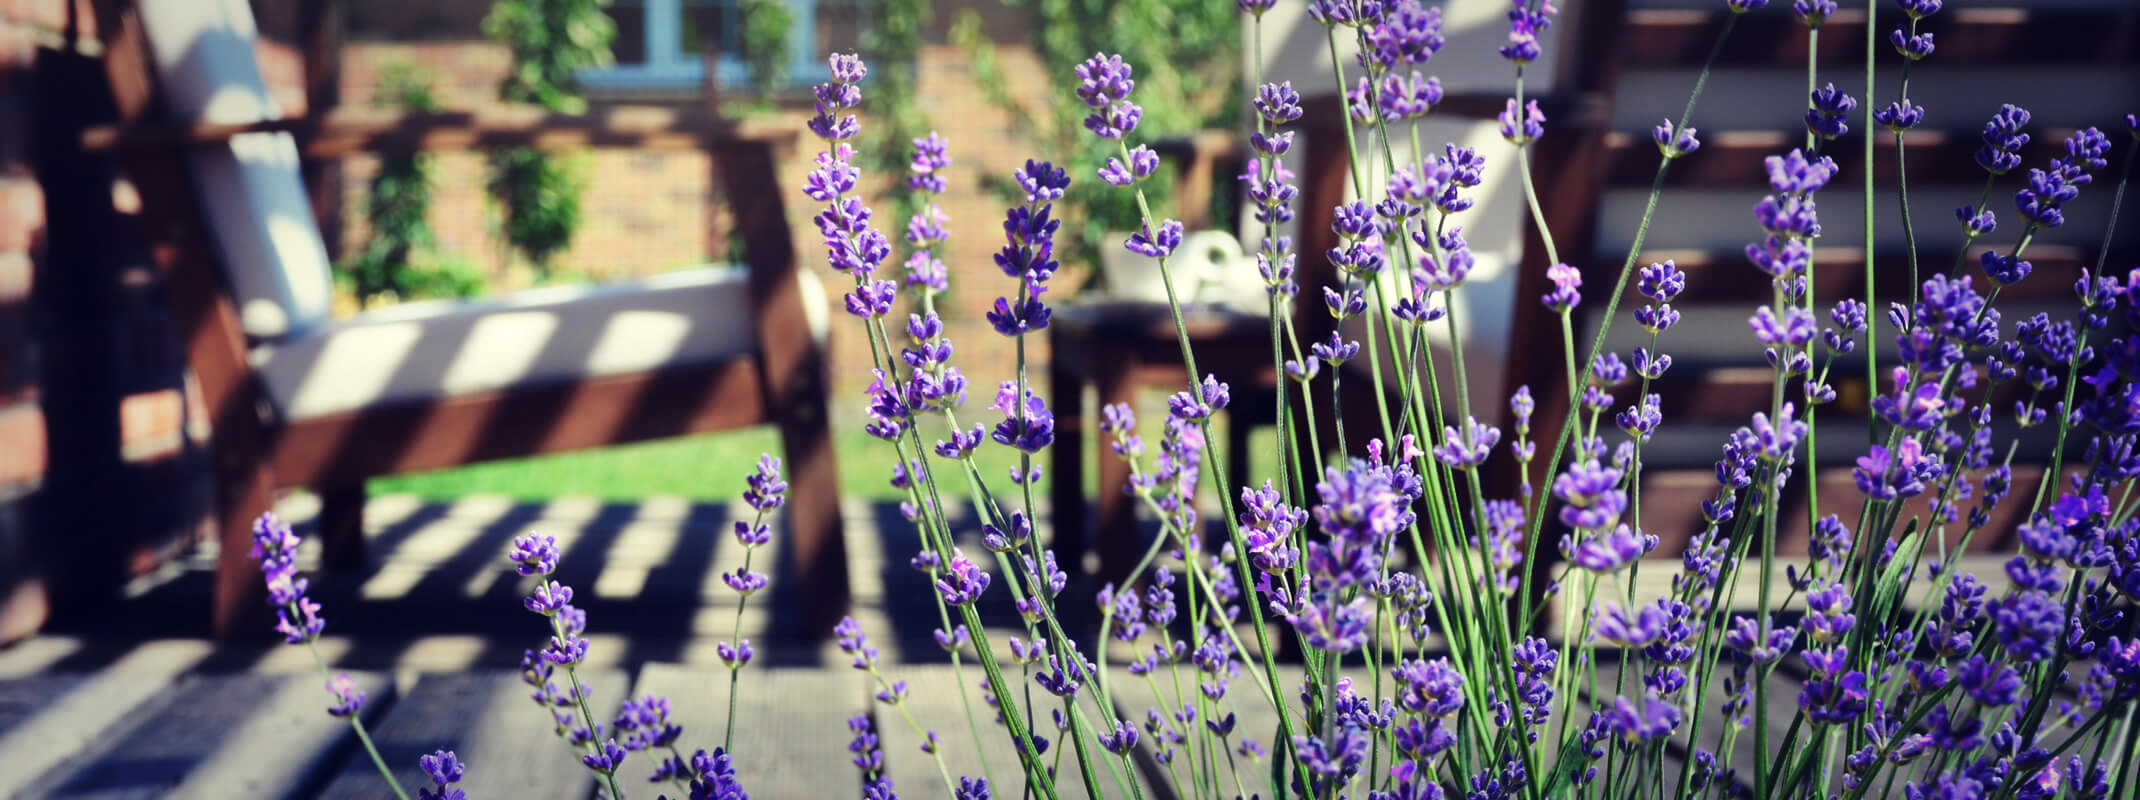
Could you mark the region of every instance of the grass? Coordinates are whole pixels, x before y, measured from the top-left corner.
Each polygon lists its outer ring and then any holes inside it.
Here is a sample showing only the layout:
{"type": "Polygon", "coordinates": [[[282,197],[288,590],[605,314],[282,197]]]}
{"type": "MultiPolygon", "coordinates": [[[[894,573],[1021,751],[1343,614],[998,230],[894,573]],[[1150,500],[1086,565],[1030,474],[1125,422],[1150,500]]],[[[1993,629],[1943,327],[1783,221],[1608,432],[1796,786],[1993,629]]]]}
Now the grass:
{"type": "MultiPolygon", "coordinates": [[[[449,501],[472,495],[501,495],[518,501],[543,502],[562,497],[588,497],[608,501],[634,501],[654,495],[720,503],[739,497],[760,453],[782,454],[777,431],[769,425],[736,431],[669,439],[399,475],[370,481],[370,494],[405,493],[436,501],[449,501]]],[[[888,485],[889,469],[894,460],[889,444],[865,434],[857,425],[835,425],[833,439],[841,496],[877,502],[905,500],[904,493],[888,485]]],[[[975,453],[987,485],[998,491],[1009,490],[1008,471],[1018,463],[1016,454],[989,441],[975,453]]],[[[1252,432],[1249,448],[1253,476],[1271,476],[1277,436],[1267,425],[1252,432]]],[[[1157,414],[1164,414],[1163,393],[1140,399],[1140,416],[1147,431],[1147,460],[1157,451],[1157,414]]],[[[1088,482],[1096,479],[1096,455],[1105,448],[1088,440],[1085,468],[1088,482]]],[[[1036,496],[1046,496],[1053,477],[1046,469],[1035,487],[1036,496]]],[[[924,431],[924,441],[935,442],[941,435],[934,424],[924,431]]],[[[944,470],[951,463],[931,455],[933,468],[944,470]]],[[[963,482],[951,486],[956,497],[966,496],[963,482]]],[[[1034,463],[1044,467],[1050,457],[1044,452],[1034,463]]]]}
{"type": "MultiPolygon", "coordinates": [[[[629,501],[656,495],[720,502],[739,497],[760,453],[782,454],[776,428],[764,426],[736,431],[676,438],[400,475],[370,481],[370,494],[409,493],[431,500],[451,500],[475,494],[500,495],[523,501],[543,501],[566,496],[629,501]]],[[[878,501],[904,500],[903,492],[888,485],[889,468],[895,459],[888,444],[856,429],[835,428],[833,439],[842,496],[878,501]]],[[[975,455],[991,486],[1005,485],[1009,469],[1017,463],[1015,455],[990,443],[975,455]]],[[[1044,472],[1035,494],[1046,493],[1049,476],[1044,472]]]]}

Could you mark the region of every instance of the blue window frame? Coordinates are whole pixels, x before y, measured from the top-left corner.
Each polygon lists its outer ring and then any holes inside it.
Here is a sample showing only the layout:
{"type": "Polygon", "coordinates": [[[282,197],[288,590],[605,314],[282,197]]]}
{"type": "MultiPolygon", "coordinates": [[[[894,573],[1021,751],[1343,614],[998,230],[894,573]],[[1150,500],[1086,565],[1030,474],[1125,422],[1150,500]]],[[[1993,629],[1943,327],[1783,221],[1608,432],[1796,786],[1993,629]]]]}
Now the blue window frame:
{"type": "MultiPolygon", "coordinates": [[[[608,12],[619,28],[613,50],[617,62],[611,67],[583,71],[579,77],[589,90],[641,90],[682,89],[699,86],[705,73],[704,52],[710,47],[718,53],[717,70],[724,84],[743,85],[748,74],[741,56],[741,0],[613,0],[608,12]]],[[[829,78],[823,56],[834,50],[853,50],[860,27],[862,0],[786,0],[793,20],[788,39],[789,62],[788,79],[797,85],[821,82],[829,78]]]]}

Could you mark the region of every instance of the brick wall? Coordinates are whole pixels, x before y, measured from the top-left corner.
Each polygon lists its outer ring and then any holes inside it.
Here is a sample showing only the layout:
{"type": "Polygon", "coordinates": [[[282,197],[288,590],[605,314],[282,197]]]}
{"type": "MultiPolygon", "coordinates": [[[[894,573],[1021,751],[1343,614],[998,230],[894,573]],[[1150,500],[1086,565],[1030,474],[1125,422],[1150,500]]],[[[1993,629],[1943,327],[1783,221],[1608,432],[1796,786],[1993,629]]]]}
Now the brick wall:
{"type": "Polygon", "coordinates": [[[81,126],[110,120],[112,114],[100,62],[75,43],[94,41],[93,19],[79,0],[15,0],[0,4],[0,643],[32,632],[47,618],[92,613],[124,580],[155,567],[205,532],[211,500],[202,402],[187,373],[167,295],[130,225],[134,197],[106,159],[85,157],[70,146],[81,126]]]}
{"type": "Polygon", "coordinates": [[[36,285],[35,260],[42,255],[44,224],[42,193],[29,164],[30,132],[26,123],[31,100],[30,74],[38,49],[28,9],[9,8],[0,12],[0,644],[27,635],[44,622],[48,609],[40,561],[32,545],[31,509],[46,477],[48,444],[45,420],[40,404],[41,339],[38,316],[32,306],[36,285]]]}
{"type": "MultiPolygon", "coordinates": [[[[1033,155],[1009,117],[989,103],[957,47],[946,43],[945,31],[962,7],[981,9],[987,34],[998,43],[1014,95],[1042,98],[1048,86],[1024,42],[1022,11],[987,2],[957,2],[938,7],[918,67],[922,103],[952,145],[951,190],[941,203],[953,219],[954,269],[953,327],[962,365],[981,387],[1010,377],[1011,345],[988,329],[981,311],[1012,284],[993,268],[988,256],[999,243],[1002,206],[979,188],[982,174],[1005,175],[1033,155]]],[[[699,154],[602,150],[573,155],[587,181],[582,229],[558,265],[574,274],[598,280],[637,276],[720,259],[725,255],[726,230],[705,230],[706,204],[717,202],[707,159],[699,154]]],[[[478,108],[495,104],[496,84],[509,65],[503,49],[481,39],[476,0],[386,0],[349,11],[350,38],[343,47],[341,91],[344,104],[368,104],[381,71],[397,63],[426,67],[446,108],[478,108]]],[[[495,235],[495,212],[482,189],[484,170],[479,154],[440,155],[432,221],[443,255],[473,263],[490,275],[496,291],[527,286],[529,274],[503,264],[495,235]]],[[[805,263],[821,263],[821,249],[809,220],[816,210],[797,188],[818,149],[809,137],[779,173],[794,186],[767,187],[785,201],[805,263]]],[[[857,390],[864,385],[870,350],[858,327],[840,319],[834,362],[840,389],[857,390]]],[[[346,163],[344,252],[351,252],[367,234],[358,213],[377,161],[360,157],[346,163]]],[[[799,126],[809,110],[798,105],[777,112],[799,126]]],[[[882,219],[878,222],[896,235],[906,220],[882,219]]],[[[1045,359],[1045,343],[1036,339],[1035,360],[1045,359]]]]}

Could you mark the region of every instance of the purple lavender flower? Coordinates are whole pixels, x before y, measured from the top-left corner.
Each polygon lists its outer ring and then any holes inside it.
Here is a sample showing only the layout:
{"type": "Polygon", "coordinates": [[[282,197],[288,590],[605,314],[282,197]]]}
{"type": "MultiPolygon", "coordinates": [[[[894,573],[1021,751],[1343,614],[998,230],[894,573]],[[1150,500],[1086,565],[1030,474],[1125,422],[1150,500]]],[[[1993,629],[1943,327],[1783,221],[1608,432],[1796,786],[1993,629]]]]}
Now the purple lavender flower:
{"type": "Polygon", "coordinates": [[[878,650],[869,644],[859,624],[851,617],[844,617],[834,628],[837,644],[843,652],[854,658],[853,668],[865,670],[873,669],[878,655],[878,650]]]}
{"type": "Polygon", "coordinates": [[[1104,731],[1098,735],[1098,740],[1102,747],[1111,753],[1118,755],[1126,755],[1136,748],[1138,741],[1138,730],[1135,724],[1126,720],[1116,722],[1116,727],[1112,732],[1104,731]]]}
{"type": "Polygon", "coordinates": [[[745,597],[749,596],[765,588],[769,582],[769,578],[765,574],[740,568],[732,572],[721,575],[723,580],[729,587],[745,597]]]}
{"type": "Polygon", "coordinates": [[[1972,240],[1988,234],[1996,229],[1996,216],[1988,209],[1979,211],[1972,205],[1965,205],[1956,209],[1955,216],[1962,225],[1966,236],[1972,240]]]}
{"type": "Polygon", "coordinates": [[[1182,242],[1183,226],[1178,220],[1162,220],[1155,236],[1148,224],[1132,234],[1124,243],[1124,247],[1131,252],[1154,258],[1166,258],[1182,242]]]}
{"type": "Polygon", "coordinates": [[[1690,127],[1678,127],[1675,133],[1675,126],[1669,118],[1652,130],[1653,140],[1666,159],[1675,159],[1696,151],[1701,146],[1696,136],[1697,129],[1690,127]]]}
{"type": "Polygon", "coordinates": [[[1618,604],[1609,601],[1601,604],[1594,616],[1593,633],[1597,639],[1625,648],[1644,648],[1664,637],[1669,620],[1663,609],[1654,604],[1644,606],[1632,614],[1618,604]]]}
{"type": "Polygon", "coordinates": [[[1897,6],[1903,10],[1910,19],[1918,20],[1936,13],[1943,7],[1943,0],[1896,0],[1897,6]]]}
{"type": "Polygon", "coordinates": [[[1748,321],[1757,340],[1767,345],[1781,345],[1795,348],[1802,347],[1811,342],[1815,335],[1815,325],[1811,312],[1803,308],[1795,307],[1786,308],[1782,319],[1777,318],[1774,309],[1768,306],[1760,306],[1748,321]]]}
{"type": "MultiPolygon", "coordinates": [[[[1291,204],[1298,194],[1294,173],[1281,162],[1273,160],[1269,176],[1265,176],[1261,159],[1249,161],[1239,178],[1246,186],[1249,199],[1255,206],[1254,215],[1258,222],[1269,224],[1281,224],[1294,219],[1291,204]]],[[[1269,258],[1267,251],[1263,256],[1269,258]]]]}
{"type": "Polygon", "coordinates": [[[1824,139],[1833,139],[1843,135],[1849,130],[1846,121],[1849,113],[1856,108],[1858,102],[1831,83],[1811,93],[1810,106],[1805,115],[1805,122],[1809,131],[1824,139]]]}
{"type": "Polygon", "coordinates": [[[330,678],[325,685],[326,691],[334,696],[334,703],[328,709],[329,714],[338,718],[345,718],[356,714],[362,707],[367,697],[367,693],[359,689],[355,679],[345,673],[338,673],[330,678]]]}
{"type": "Polygon", "coordinates": [[[1564,263],[1557,263],[1548,268],[1547,275],[1554,286],[1553,290],[1542,296],[1541,300],[1547,308],[1558,313],[1566,314],[1580,302],[1579,289],[1582,283],[1580,273],[1576,268],[1564,263]]]}
{"type": "Polygon", "coordinates": [[[1556,478],[1552,487],[1554,496],[1563,503],[1559,518],[1563,523],[1579,530],[1597,531],[1612,527],[1627,507],[1626,493],[1619,488],[1622,471],[1604,465],[1594,459],[1586,458],[1570,463],[1565,472],[1556,478]]]}
{"type": "Polygon", "coordinates": [[[1978,164],[1994,175],[2003,174],[2019,166],[2020,158],[2018,152],[2031,138],[2021,130],[2029,122],[2030,113],[2025,109],[2009,104],[2004,106],[1987,124],[1982,135],[1983,145],[1974,155],[1978,164]]]}
{"type": "Polygon", "coordinates": [[[1900,134],[1915,127],[1922,122],[1925,114],[1925,108],[1912,104],[1909,100],[1904,99],[1874,112],[1874,120],[1892,133],[1900,134]]]}
{"type": "Polygon", "coordinates": [[[624,764],[627,757],[626,751],[614,740],[607,740],[593,753],[583,756],[581,760],[590,770],[603,775],[611,774],[624,764]]]}
{"type": "Polygon", "coordinates": [[[914,154],[911,161],[908,185],[910,189],[940,194],[946,190],[946,181],[941,172],[952,163],[948,153],[948,143],[940,133],[933,131],[926,137],[913,139],[914,154]]]}
{"type": "Polygon", "coordinates": [[[1678,706],[1650,692],[1644,696],[1639,706],[1624,696],[1615,698],[1613,708],[1606,714],[1610,730],[1624,741],[1633,744],[1669,736],[1680,724],[1684,715],[1678,706]]]}
{"type": "Polygon", "coordinates": [[[1447,42],[1442,34],[1442,9],[1422,7],[1417,0],[1396,0],[1385,5],[1380,20],[1367,30],[1360,60],[1373,71],[1384,71],[1402,65],[1416,65],[1427,62],[1447,42]]]}
{"type": "Polygon", "coordinates": [[[1421,660],[1404,662],[1392,668],[1392,676],[1396,682],[1396,700],[1398,707],[1408,712],[1439,718],[1454,717],[1465,703],[1465,677],[1445,658],[1438,658],[1432,661],[1421,660]]]}
{"type": "Polygon", "coordinates": [[[1929,32],[1912,35],[1906,30],[1907,26],[1900,26],[1890,32],[1889,41],[1892,47],[1900,54],[1912,61],[1923,60],[1935,51],[1934,35],[1929,32]]]}
{"type": "Polygon", "coordinates": [[[891,780],[884,774],[885,759],[871,718],[866,714],[858,714],[847,721],[854,738],[847,747],[852,756],[850,761],[862,774],[864,797],[874,800],[893,800],[891,780]]]}
{"type": "Polygon", "coordinates": [[[573,593],[571,589],[555,581],[549,581],[537,585],[524,600],[524,605],[531,612],[548,617],[557,615],[569,606],[573,593]]]}
{"type": "MultiPolygon", "coordinates": [[[[1356,725],[1345,725],[1333,732],[1333,741],[1326,741],[1320,737],[1303,735],[1294,737],[1295,754],[1300,758],[1303,768],[1314,775],[1316,785],[1340,784],[1349,780],[1359,769],[1366,757],[1370,742],[1368,732],[1356,725]]],[[[1319,795],[1325,793],[1318,789],[1314,793],[1319,795]]]]}
{"type": "Polygon", "coordinates": [[[936,586],[946,603],[956,606],[968,605],[979,599],[991,581],[990,575],[960,553],[955,555],[940,578],[936,581],[936,586]]]}
{"type": "MultiPolygon", "coordinates": [[[[1618,525],[1609,532],[1599,531],[1588,535],[1578,541],[1563,536],[1562,545],[1563,556],[1576,567],[1600,574],[1614,573],[1627,567],[1656,547],[1658,538],[1634,531],[1625,525],[1618,525]]],[[[1563,521],[1567,518],[1564,506],[1563,521]]]]}
{"type": "MultiPolygon", "coordinates": [[[[1867,675],[1862,671],[1825,671],[1816,669],[1816,675],[1803,684],[1799,699],[1800,708],[1817,724],[1826,725],[1849,724],[1865,713],[1871,690],[1867,683],[1867,675]]],[[[1815,651],[1808,654],[1809,660],[1815,655],[1815,651]]]]}
{"type": "Polygon", "coordinates": [[[1545,117],[1539,108],[1535,99],[1526,102],[1519,113],[1517,101],[1511,97],[1507,101],[1505,110],[1497,117],[1500,131],[1504,139],[1520,147],[1542,136],[1545,117]]]}
{"type": "Polygon", "coordinates": [[[748,796],[736,777],[730,757],[724,749],[716,748],[710,755],[702,749],[694,754],[690,769],[697,777],[690,782],[690,792],[688,800],[748,800],[748,796]]]}
{"type": "Polygon", "coordinates": [[[746,503],[761,514],[779,509],[784,502],[784,495],[789,485],[780,478],[781,461],[769,454],[761,454],[754,473],[746,478],[747,488],[743,496],[746,503]]]}
{"type": "Polygon", "coordinates": [[[748,639],[743,639],[734,644],[726,641],[718,641],[716,649],[718,658],[731,670],[736,670],[747,666],[754,657],[755,651],[748,639]]]}
{"type": "Polygon", "coordinates": [[[1037,453],[1054,441],[1055,421],[1044,400],[1029,389],[1025,391],[1023,403],[1019,403],[1017,385],[1007,381],[1002,384],[992,409],[1003,412],[1007,417],[994,427],[991,438],[998,443],[1029,454],[1037,453]]]}
{"type": "Polygon", "coordinates": [[[1150,177],[1159,165],[1160,161],[1158,154],[1142,144],[1131,150],[1129,163],[1125,164],[1118,158],[1109,158],[1106,164],[1100,168],[1099,173],[1104,181],[1115,186],[1126,186],[1150,177]]]}
{"type": "Polygon", "coordinates": [[[1437,77],[1424,76],[1413,70],[1408,78],[1394,73],[1384,76],[1374,94],[1376,102],[1375,109],[1384,120],[1393,121],[1422,118],[1430,112],[1433,106],[1441,102],[1444,96],[1442,84],[1437,77]]]}
{"type": "Polygon", "coordinates": [[[834,141],[854,138],[859,132],[859,123],[853,114],[842,116],[839,112],[858,106],[861,100],[861,91],[856,85],[867,72],[859,57],[849,54],[834,54],[829,59],[833,82],[815,87],[816,113],[808,123],[811,130],[821,138],[834,141]]]}
{"type": "Polygon", "coordinates": [[[1508,42],[1499,51],[1503,57],[1521,66],[1536,60],[1542,54],[1537,35],[1550,27],[1552,16],[1559,10],[1548,0],[1544,0],[1536,11],[1530,11],[1527,0],[1511,0],[1514,8],[1507,13],[1511,24],[1508,42]]]}
{"type": "Polygon", "coordinates": [[[1924,454],[1919,439],[1905,438],[1894,453],[1880,445],[1872,445],[1867,455],[1858,459],[1853,475],[1859,489],[1872,499],[1885,500],[1914,496],[1924,491],[1927,483],[1941,473],[1939,457],[1924,454]]]}
{"type": "Polygon", "coordinates": [[[1261,491],[1251,487],[1242,487],[1239,520],[1252,562],[1260,571],[1278,572],[1289,568],[1299,556],[1298,551],[1291,546],[1292,532],[1307,519],[1307,511],[1285,504],[1283,493],[1266,480],[1261,491]]]}
{"type": "Polygon", "coordinates": [[[2107,166],[2106,156],[2110,146],[2108,140],[2099,130],[2091,127],[2078,132],[2065,140],[2067,154],[2053,159],[2049,169],[2031,169],[2028,185],[2016,195],[2017,212],[2033,225],[2047,229],[2060,227],[2064,223],[2062,205],[2078,196],[2079,187],[2093,180],[2090,172],[2107,166]]]}
{"type": "Polygon", "coordinates": [[[465,774],[465,768],[453,751],[439,750],[419,758],[419,766],[432,781],[435,787],[418,787],[416,800],[467,800],[464,791],[452,785],[461,781],[465,774]]]}
{"type": "Polygon", "coordinates": [[[2066,625],[2063,607],[2054,597],[2042,590],[2021,591],[2011,597],[1992,600],[1988,606],[1998,640],[2012,656],[2027,664],[2034,664],[2050,658],[2066,625]]]}
{"type": "Polygon", "coordinates": [[[1807,431],[1807,424],[1796,419],[1794,404],[1786,401],[1773,424],[1765,412],[1758,412],[1754,415],[1751,428],[1761,458],[1767,461],[1788,463],[1798,443],[1807,431]]]}
{"type": "Polygon", "coordinates": [[[1142,108],[1127,99],[1135,85],[1132,75],[1132,67],[1118,55],[1096,54],[1074,68],[1080,82],[1075,91],[1080,100],[1093,111],[1084,120],[1085,127],[1103,139],[1121,139],[1134,130],[1141,118],[1142,108]]]}
{"type": "Polygon", "coordinates": [[[279,607],[276,630],[282,633],[289,644],[303,644],[316,640],[324,629],[324,620],[319,614],[321,605],[305,595],[309,582],[298,574],[295,556],[301,539],[270,510],[254,522],[250,556],[260,561],[270,603],[279,607]]]}
{"type": "Polygon", "coordinates": [[[1794,14],[1799,17],[1804,24],[1811,28],[1819,28],[1827,19],[1839,9],[1836,0],[1794,0],[1792,7],[1794,14]]]}
{"type": "Polygon", "coordinates": [[[1498,428],[1480,423],[1474,418],[1467,418],[1467,425],[1461,433],[1454,427],[1445,427],[1444,444],[1432,452],[1440,461],[1454,469],[1463,470],[1473,469],[1485,462],[1494,446],[1500,441],[1501,433],[1498,428]]]}
{"type": "Polygon", "coordinates": [[[553,536],[531,533],[514,538],[508,558],[515,563],[517,572],[523,576],[546,575],[555,570],[560,553],[553,536]]]}
{"type": "MultiPolygon", "coordinates": [[[[1266,83],[1260,87],[1252,104],[1260,118],[1273,128],[1290,123],[1300,118],[1304,112],[1300,105],[1300,95],[1288,81],[1277,84],[1266,83]]],[[[1266,153],[1274,155],[1283,153],[1283,149],[1266,153]]]]}

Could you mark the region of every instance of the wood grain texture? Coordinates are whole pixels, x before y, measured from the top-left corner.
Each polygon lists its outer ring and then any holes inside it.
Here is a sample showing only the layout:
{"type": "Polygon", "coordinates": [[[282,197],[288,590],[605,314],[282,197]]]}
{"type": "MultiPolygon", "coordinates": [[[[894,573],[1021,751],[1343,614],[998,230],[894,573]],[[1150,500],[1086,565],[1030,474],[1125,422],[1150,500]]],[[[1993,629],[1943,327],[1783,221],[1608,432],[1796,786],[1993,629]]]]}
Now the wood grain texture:
{"type": "MultiPolygon", "coordinates": [[[[824,669],[748,669],[741,675],[732,758],[740,780],[752,797],[783,798],[853,796],[860,788],[856,769],[848,763],[848,718],[868,707],[861,674],[837,664],[824,669]]],[[[649,664],[639,671],[635,693],[670,697],[675,711],[672,719],[685,728],[679,747],[687,754],[702,748],[710,752],[722,742],[729,705],[729,674],[725,669],[649,664]]],[[[936,796],[925,792],[913,796],[936,796]]]]}
{"type": "MultiPolygon", "coordinates": [[[[316,676],[229,675],[190,676],[169,686],[141,713],[131,714],[124,729],[104,737],[32,787],[27,796],[111,800],[163,798],[290,797],[307,795],[357,748],[349,723],[324,713],[330,700],[316,676]]],[[[395,686],[389,677],[368,673],[354,676],[370,697],[365,713],[374,718],[394,701],[395,686]]]]}
{"type": "MultiPolygon", "coordinates": [[[[579,800],[592,796],[597,778],[579,762],[577,749],[556,735],[547,711],[534,703],[517,673],[487,671],[463,674],[420,676],[372,734],[381,754],[406,792],[432,785],[419,767],[419,758],[440,749],[452,750],[468,768],[463,787],[471,796],[579,800]]],[[[319,797],[325,800],[382,798],[390,794],[374,764],[360,751],[345,762],[319,797]]],[[[581,675],[590,689],[590,706],[604,726],[610,722],[630,686],[626,672],[601,669],[581,675]]]]}
{"type": "MultiPolygon", "coordinates": [[[[1025,777],[1020,760],[1006,729],[993,723],[994,714],[983,700],[985,672],[969,658],[962,668],[965,680],[961,686],[949,664],[887,667],[888,678],[907,681],[911,692],[902,705],[923,731],[934,730],[939,734],[940,750],[952,780],[994,774],[991,786],[997,796],[1011,796],[1020,791],[1025,777]],[[976,748],[960,700],[961,693],[971,701],[985,741],[976,748]]],[[[934,760],[920,749],[926,738],[915,732],[898,709],[877,703],[875,713],[891,776],[902,793],[924,796],[949,796],[934,760]]],[[[1055,764],[1060,753],[1056,786],[1059,798],[1087,796],[1074,753],[1066,737],[1055,732],[1049,710],[1062,708],[1060,700],[1036,688],[1032,699],[1041,719],[1036,727],[1052,744],[1041,759],[1055,764]]],[[[1127,796],[1108,775],[1104,760],[1115,760],[1108,754],[1094,747],[1091,752],[1102,796],[1127,796]]],[[[1014,665],[1006,664],[1006,679],[1015,683],[1019,679],[1014,665]]],[[[1094,709],[1086,702],[1083,707],[1088,715],[1094,709]]]]}
{"type": "Polygon", "coordinates": [[[137,672],[108,672],[96,675],[74,674],[40,675],[0,681],[0,757],[8,767],[0,772],[0,797],[14,797],[41,777],[87,748],[170,685],[171,676],[137,672]]]}

